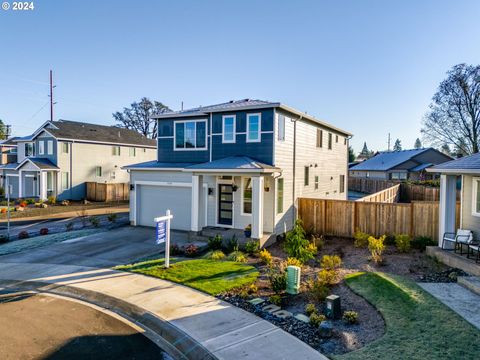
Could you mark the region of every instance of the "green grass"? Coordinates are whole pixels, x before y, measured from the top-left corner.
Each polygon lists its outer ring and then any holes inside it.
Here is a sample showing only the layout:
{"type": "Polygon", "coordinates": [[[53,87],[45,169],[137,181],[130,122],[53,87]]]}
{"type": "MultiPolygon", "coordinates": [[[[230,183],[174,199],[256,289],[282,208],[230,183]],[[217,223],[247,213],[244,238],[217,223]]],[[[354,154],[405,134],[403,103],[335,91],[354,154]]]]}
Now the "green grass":
{"type": "Polygon", "coordinates": [[[374,305],[382,314],[386,323],[386,333],[383,337],[356,351],[335,357],[337,359],[419,359],[423,360],[430,359],[480,359],[480,331],[459,316],[411,281],[397,276],[381,273],[357,273],[346,278],[347,285],[355,292],[374,305]]]}
{"type": "Polygon", "coordinates": [[[214,295],[239,287],[251,284],[256,280],[259,274],[257,270],[252,266],[229,261],[217,261],[205,259],[183,260],[175,259],[171,260],[170,268],[166,270],[163,266],[164,262],[162,258],[130,265],[119,266],[114,269],[143,274],[167,280],[181,284],[200,290],[209,294],[214,295]]]}

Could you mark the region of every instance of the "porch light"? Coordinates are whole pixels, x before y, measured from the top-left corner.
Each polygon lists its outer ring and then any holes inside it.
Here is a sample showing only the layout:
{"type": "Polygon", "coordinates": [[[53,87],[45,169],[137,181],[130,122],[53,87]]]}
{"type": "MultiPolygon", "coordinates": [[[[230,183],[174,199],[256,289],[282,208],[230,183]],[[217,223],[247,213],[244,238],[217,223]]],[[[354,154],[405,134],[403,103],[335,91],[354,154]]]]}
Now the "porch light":
{"type": "Polygon", "coordinates": [[[134,191],[135,187],[134,184],[130,184],[130,191],[134,191]]]}
{"type": "Polygon", "coordinates": [[[232,191],[235,192],[238,190],[238,186],[234,184],[233,186],[232,184],[232,191]]]}
{"type": "Polygon", "coordinates": [[[212,188],[208,188],[208,195],[213,195],[214,189],[212,188]]]}

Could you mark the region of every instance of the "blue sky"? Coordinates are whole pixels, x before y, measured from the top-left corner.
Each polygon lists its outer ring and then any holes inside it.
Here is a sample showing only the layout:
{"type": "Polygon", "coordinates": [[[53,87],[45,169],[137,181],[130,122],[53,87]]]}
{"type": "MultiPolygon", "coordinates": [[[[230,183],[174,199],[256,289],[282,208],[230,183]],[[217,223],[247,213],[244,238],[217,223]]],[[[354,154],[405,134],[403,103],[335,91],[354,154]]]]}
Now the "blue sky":
{"type": "Polygon", "coordinates": [[[26,135],[50,117],[48,105],[39,111],[48,101],[48,70],[53,68],[56,82],[56,118],[113,124],[111,113],[144,96],[161,101],[174,109],[179,109],[182,100],[187,108],[243,98],[256,98],[282,102],[354,133],[352,144],[358,152],[365,140],[372,149],[386,149],[387,134],[402,140],[404,147],[411,147],[419,135],[421,119],[438,85],[450,67],[461,62],[478,64],[480,59],[478,15],[480,8],[479,1],[369,1],[365,0],[337,1],[181,1],[60,1],[34,0],[35,10],[27,12],[0,11],[0,118],[13,126],[14,135],[26,135]]]}

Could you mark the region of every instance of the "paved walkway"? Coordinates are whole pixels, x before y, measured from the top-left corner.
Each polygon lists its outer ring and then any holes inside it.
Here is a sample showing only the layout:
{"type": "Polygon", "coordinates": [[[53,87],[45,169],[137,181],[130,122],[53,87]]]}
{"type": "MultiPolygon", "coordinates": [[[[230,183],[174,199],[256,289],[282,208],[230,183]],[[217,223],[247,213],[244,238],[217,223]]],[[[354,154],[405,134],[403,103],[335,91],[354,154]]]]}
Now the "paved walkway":
{"type": "Polygon", "coordinates": [[[476,294],[456,283],[419,283],[417,284],[433,296],[446,305],[462,317],[480,330],[480,296],[476,294]]]}
{"type": "Polygon", "coordinates": [[[157,327],[164,338],[189,358],[196,359],[214,358],[221,359],[317,359],[326,360],[327,358],[296,338],[263,319],[196,290],[166,281],[136,274],[82,266],[41,264],[37,263],[3,263],[0,256],[0,286],[19,289],[26,288],[73,296],[114,310],[132,317],[141,324],[148,324],[149,328],[157,327]]]}

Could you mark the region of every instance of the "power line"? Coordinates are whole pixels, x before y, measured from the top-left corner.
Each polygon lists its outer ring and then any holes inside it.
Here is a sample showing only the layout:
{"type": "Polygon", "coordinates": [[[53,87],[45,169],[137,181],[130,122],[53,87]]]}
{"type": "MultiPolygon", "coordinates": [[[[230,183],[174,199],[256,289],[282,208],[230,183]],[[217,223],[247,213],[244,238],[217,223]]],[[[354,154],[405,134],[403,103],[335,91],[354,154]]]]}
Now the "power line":
{"type": "Polygon", "coordinates": [[[48,101],[37,111],[30,117],[28,121],[32,120],[37,114],[38,116],[38,112],[39,114],[46,106],[50,104],[50,100],[48,101]]]}

